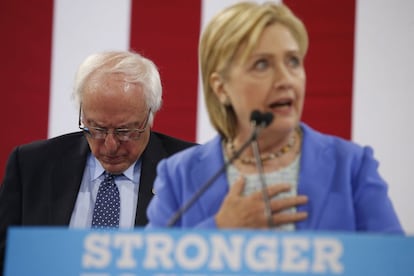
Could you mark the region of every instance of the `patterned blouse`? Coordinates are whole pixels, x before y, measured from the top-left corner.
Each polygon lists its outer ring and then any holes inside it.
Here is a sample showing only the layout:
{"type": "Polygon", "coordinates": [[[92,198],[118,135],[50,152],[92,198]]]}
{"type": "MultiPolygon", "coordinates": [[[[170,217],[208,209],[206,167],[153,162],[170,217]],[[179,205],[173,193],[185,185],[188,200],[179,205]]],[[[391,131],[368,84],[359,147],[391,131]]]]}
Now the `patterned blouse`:
{"type": "MultiPolygon", "coordinates": [[[[291,190],[287,192],[281,193],[271,199],[271,200],[284,198],[297,195],[297,190],[299,170],[299,167],[300,153],[295,160],[289,165],[279,170],[263,174],[266,185],[275,185],[284,183],[292,186],[291,190]]],[[[259,174],[248,174],[244,175],[245,181],[245,186],[244,195],[248,195],[254,192],[261,190],[261,186],[259,174]]],[[[230,187],[238,179],[241,173],[239,171],[234,165],[230,165],[227,169],[227,177],[230,187]]],[[[274,229],[288,231],[295,231],[295,223],[290,223],[275,227],[274,229]]],[[[285,210],[285,212],[296,212],[296,208],[292,206],[292,208],[285,210]]]]}

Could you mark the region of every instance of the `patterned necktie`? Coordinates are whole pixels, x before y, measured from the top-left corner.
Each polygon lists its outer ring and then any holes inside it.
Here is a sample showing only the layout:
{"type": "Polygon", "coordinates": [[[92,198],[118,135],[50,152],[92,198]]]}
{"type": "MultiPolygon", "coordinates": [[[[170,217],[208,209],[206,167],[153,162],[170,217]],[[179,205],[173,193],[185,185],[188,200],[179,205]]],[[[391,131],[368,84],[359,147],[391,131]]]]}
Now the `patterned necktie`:
{"type": "Polygon", "coordinates": [[[92,228],[119,228],[120,206],[120,198],[119,191],[115,183],[113,175],[109,173],[105,172],[105,179],[101,183],[98,192],[94,209],[93,213],[92,224],[92,228]]]}

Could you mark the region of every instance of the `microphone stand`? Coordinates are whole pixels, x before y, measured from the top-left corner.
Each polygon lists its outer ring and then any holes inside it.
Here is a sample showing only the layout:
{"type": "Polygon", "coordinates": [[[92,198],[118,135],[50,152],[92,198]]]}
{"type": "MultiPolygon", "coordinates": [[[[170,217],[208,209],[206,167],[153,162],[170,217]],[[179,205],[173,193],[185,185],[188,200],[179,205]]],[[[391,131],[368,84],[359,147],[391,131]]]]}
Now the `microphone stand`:
{"type": "Polygon", "coordinates": [[[255,141],[260,131],[263,126],[255,123],[253,124],[254,128],[250,137],[242,146],[238,151],[236,151],[230,159],[204,184],[201,187],[191,198],[176,211],[169,221],[166,227],[172,227],[178,220],[200,197],[217,179],[227,168],[235,159],[237,159],[252,142],[255,141]]]}
{"type": "Polygon", "coordinates": [[[264,201],[265,205],[265,215],[267,219],[269,228],[273,226],[272,212],[271,208],[269,195],[267,191],[267,186],[264,177],[264,172],[262,162],[260,158],[259,148],[258,145],[257,140],[253,140],[251,144],[252,146],[253,152],[256,162],[256,166],[259,174],[259,178],[264,201]]]}

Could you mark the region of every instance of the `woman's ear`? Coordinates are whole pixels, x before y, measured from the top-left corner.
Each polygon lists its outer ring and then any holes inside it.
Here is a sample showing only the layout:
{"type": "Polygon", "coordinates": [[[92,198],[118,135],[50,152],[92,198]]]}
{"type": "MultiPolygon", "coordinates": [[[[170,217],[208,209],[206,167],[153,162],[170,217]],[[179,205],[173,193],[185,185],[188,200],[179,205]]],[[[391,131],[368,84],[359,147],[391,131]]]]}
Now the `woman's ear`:
{"type": "Polygon", "coordinates": [[[210,84],[214,93],[219,100],[223,105],[230,105],[230,101],[228,96],[224,88],[224,81],[222,77],[219,73],[215,72],[211,74],[210,79],[210,84]]]}

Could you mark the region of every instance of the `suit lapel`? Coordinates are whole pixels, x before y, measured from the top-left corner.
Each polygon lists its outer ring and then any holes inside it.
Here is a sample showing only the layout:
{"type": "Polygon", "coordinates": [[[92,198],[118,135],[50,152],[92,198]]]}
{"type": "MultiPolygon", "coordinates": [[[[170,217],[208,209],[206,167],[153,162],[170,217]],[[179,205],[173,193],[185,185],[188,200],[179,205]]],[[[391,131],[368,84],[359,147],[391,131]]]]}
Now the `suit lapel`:
{"type": "Polygon", "coordinates": [[[139,184],[138,200],[136,213],[135,224],[137,226],[143,226],[147,224],[148,220],[146,214],[146,210],[149,203],[153,196],[153,183],[155,179],[156,175],[156,167],[159,161],[167,157],[167,153],[161,141],[155,134],[151,132],[150,140],[145,150],[142,155],[141,164],[141,172],[139,184]]]}
{"type": "Polygon", "coordinates": [[[325,203],[328,197],[333,181],[332,179],[335,165],[335,159],[332,153],[328,138],[314,131],[305,125],[302,125],[303,129],[303,139],[302,148],[298,189],[298,194],[303,195],[307,195],[309,200],[307,205],[297,207],[298,211],[304,211],[308,212],[308,218],[304,221],[300,222],[296,224],[297,229],[318,229],[319,221],[325,211],[325,203]]]}
{"type": "Polygon", "coordinates": [[[71,216],[77,197],[81,183],[86,162],[87,156],[90,151],[88,144],[84,136],[82,134],[75,139],[77,140],[71,140],[71,144],[68,144],[64,151],[62,151],[62,157],[54,163],[52,170],[52,174],[50,183],[52,192],[51,197],[51,223],[54,225],[69,225],[71,216]]]}
{"type": "MultiPolygon", "coordinates": [[[[200,147],[201,152],[199,154],[199,158],[195,159],[194,169],[191,173],[191,183],[193,183],[193,193],[195,193],[204,185],[221,169],[224,164],[223,154],[222,153],[221,140],[218,135],[214,140],[200,147]]],[[[211,214],[215,214],[218,210],[224,198],[228,191],[229,187],[226,175],[226,171],[223,171],[196,202],[194,207],[199,208],[201,217],[211,216],[211,214]]]]}

